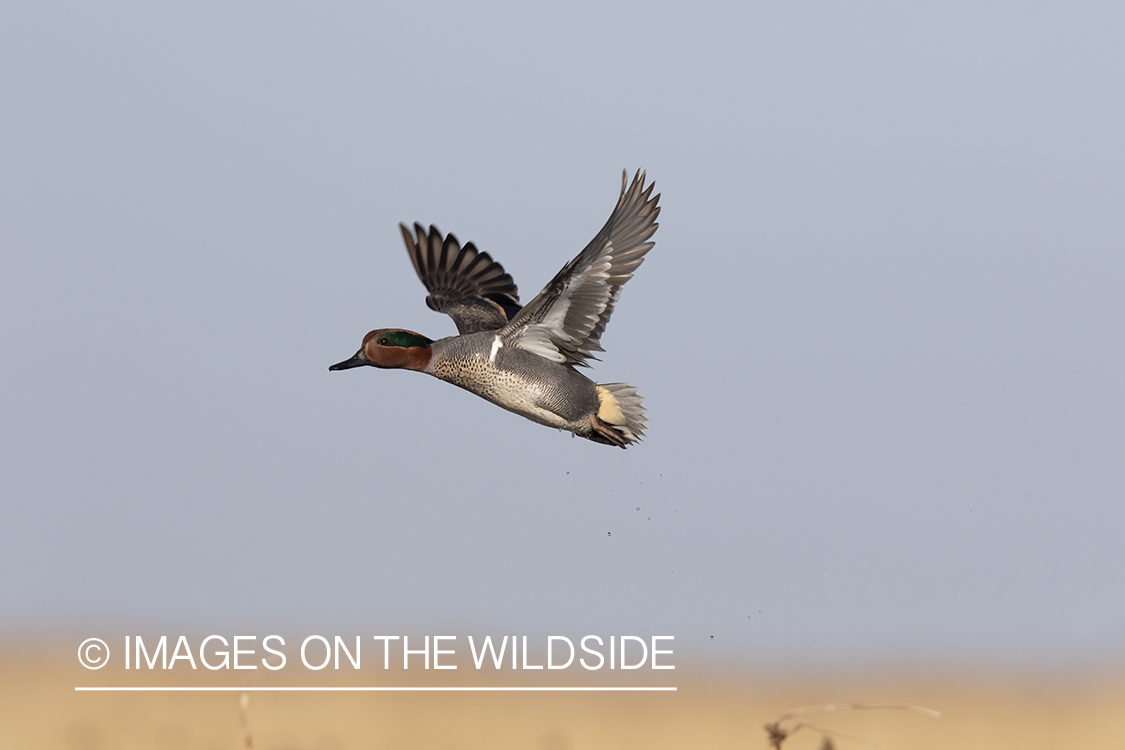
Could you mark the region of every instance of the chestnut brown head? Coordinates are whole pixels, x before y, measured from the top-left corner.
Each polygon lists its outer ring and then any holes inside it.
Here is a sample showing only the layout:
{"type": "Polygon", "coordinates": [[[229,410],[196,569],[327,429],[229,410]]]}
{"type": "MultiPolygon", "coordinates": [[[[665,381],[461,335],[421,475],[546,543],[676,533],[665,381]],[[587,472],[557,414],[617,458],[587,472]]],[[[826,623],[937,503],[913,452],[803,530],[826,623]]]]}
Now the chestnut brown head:
{"type": "Polygon", "coordinates": [[[430,346],[432,340],[415,332],[399,329],[378,329],[368,333],[364,338],[362,345],[356,354],[349,359],[330,366],[329,371],[341,370],[364,366],[372,366],[386,369],[399,368],[423,371],[429,363],[432,353],[430,346]]]}

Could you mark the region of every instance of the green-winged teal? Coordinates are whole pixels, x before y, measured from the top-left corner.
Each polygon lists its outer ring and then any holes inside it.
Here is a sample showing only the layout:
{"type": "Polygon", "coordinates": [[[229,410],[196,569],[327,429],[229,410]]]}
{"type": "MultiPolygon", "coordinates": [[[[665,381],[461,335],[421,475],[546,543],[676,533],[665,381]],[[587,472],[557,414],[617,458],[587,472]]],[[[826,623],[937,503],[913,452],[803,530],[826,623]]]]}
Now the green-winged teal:
{"type": "Polygon", "coordinates": [[[527,419],[599,442],[623,447],[642,438],[647,420],[636,388],[623,383],[597,384],[574,369],[595,358],[591,352],[604,350],[598,343],[623,288],[655,243],[649,241],[657,228],[659,194],[652,196],[654,182],[644,188],[645,174],[638,172],[629,186],[624,173],[618,203],[602,230],[529,304],[521,308],[516,285],[500,264],[469,242],[462,247],[452,233],[443,238],[437,228],[414,225],[414,236],[405,225],[399,224],[416,272],[429,292],[426,301],[430,309],[450,315],[460,335],[434,340],[408,330],[380,329],[367,333],[358,352],[351,358],[330,367],[333,371],[368,365],[380,368],[403,368],[424,372],[463,388],[527,419]]]}

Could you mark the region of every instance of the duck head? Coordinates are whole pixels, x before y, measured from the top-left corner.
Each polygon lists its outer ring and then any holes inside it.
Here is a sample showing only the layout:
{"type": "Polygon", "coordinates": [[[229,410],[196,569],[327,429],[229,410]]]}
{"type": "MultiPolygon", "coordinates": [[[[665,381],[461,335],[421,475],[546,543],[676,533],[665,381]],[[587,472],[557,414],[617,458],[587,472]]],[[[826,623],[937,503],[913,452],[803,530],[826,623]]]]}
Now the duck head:
{"type": "Polygon", "coordinates": [[[415,332],[399,329],[378,329],[368,333],[364,338],[362,345],[356,354],[349,359],[330,366],[329,371],[342,370],[362,366],[372,366],[385,369],[396,368],[424,371],[432,356],[431,344],[432,340],[415,332]]]}

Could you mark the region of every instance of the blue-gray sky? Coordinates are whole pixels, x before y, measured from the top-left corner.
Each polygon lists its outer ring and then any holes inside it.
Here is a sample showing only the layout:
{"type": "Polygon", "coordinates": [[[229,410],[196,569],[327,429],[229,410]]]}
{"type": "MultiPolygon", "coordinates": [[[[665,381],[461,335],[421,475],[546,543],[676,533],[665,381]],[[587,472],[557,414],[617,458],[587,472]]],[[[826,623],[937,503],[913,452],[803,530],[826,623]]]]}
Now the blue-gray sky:
{"type": "Polygon", "coordinates": [[[682,651],[744,659],[992,658],[1020,663],[1091,663],[1125,655],[1125,96],[1125,7],[1109,3],[570,5],[301,3],[7,3],[0,10],[0,319],[4,476],[0,531],[0,627],[11,633],[100,625],[167,632],[336,624],[522,632],[675,634],[682,651]],[[328,373],[374,327],[405,327],[436,337],[453,334],[452,321],[427,309],[395,224],[431,222],[494,255],[530,298],[597,232],[615,203],[623,169],[646,168],[664,197],[656,247],[622,294],[593,377],[637,384],[649,407],[650,437],[628,452],[571,439],[418,373],[367,370],[328,373]]]}

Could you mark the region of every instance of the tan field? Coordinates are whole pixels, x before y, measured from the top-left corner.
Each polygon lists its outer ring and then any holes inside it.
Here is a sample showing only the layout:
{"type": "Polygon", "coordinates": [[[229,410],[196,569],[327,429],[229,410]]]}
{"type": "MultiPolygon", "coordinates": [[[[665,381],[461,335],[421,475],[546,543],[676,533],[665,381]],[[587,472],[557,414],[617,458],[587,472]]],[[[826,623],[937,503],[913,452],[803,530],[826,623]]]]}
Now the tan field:
{"type": "MultiPolygon", "coordinates": [[[[75,685],[137,685],[218,684],[239,687],[293,683],[270,674],[219,678],[203,682],[169,678],[157,670],[144,682],[111,666],[94,674],[60,659],[57,648],[50,659],[26,655],[0,657],[0,748],[159,749],[300,750],[430,748],[441,750],[505,749],[580,750],[599,748],[769,748],[765,725],[795,707],[829,703],[912,704],[941,711],[940,719],[904,709],[861,710],[804,716],[803,720],[835,731],[834,748],[936,749],[1065,748],[1120,750],[1125,747],[1125,679],[997,679],[847,678],[836,673],[829,679],[781,675],[777,678],[704,680],[679,670],[652,684],[677,685],[675,693],[275,693],[102,693],[74,692],[75,685]]],[[[392,684],[365,674],[302,684],[341,685],[390,684],[488,685],[488,679],[462,670],[436,680],[434,673],[399,673],[392,684]]],[[[813,729],[803,729],[781,743],[786,750],[821,748],[824,737],[813,729]]]]}

